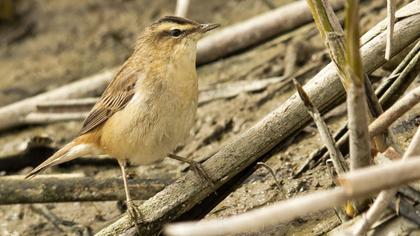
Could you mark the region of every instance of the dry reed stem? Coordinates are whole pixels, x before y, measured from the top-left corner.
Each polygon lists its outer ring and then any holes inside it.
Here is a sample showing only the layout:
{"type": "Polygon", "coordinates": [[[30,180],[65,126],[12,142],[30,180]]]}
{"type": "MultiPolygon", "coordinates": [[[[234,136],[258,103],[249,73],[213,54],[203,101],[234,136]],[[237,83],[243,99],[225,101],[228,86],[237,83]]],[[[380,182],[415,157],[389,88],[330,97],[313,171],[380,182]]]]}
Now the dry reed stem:
{"type": "Polygon", "coordinates": [[[318,129],[322,141],[326,146],[330,155],[334,168],[337,174],[341,174],[347,171],[346,163],[331,134],[325,122],[322,118],[321,114],[312,102],[307,94],[304,90],[299,82],[295,78],[293,81],[296,89],[299,95],[308,111],[308,112],[313,119],[318,129]]]}
{"type": "Polygon", "coordinates": [[[396,187],[414,180],[420,179],[420,172],[417,171],[420,166],[420,158],[413,158],[406,161],[397,161],[389,164],[364,168],[356,170],[339,177],[339,181],[344,185],[331,190],[321,191],[293,198],[276,203],[238,215],[221,219],[217,219],[197,222],[176,223],[168,225],[165,229],[165,234],[173,236],[211,236],[254,232],[272,226],[287,222],[295,218],[342,204],[349,200],[363,197],[383,189],[396,187]]]}

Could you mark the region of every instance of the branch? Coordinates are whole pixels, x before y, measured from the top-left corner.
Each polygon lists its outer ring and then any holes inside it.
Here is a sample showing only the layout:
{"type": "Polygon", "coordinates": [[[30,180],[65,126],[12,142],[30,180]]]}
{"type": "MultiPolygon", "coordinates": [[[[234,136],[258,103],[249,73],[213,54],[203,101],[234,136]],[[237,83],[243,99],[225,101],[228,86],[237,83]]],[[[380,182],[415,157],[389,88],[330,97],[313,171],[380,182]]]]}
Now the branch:
{"type": "Polygon", "coordinates": [[[350,147],[350,159],[351,157],[350,168],[353,170],[370,164],[371,157],[370,140],[368,130],[368,115],[365,90],[364,85],[364,77],[361,58],[359,48],[359,4],[358,0],[348,0],[348,4],[346,6],[345,31],[346,61],[345,76],[351,81],[347,95],[348,117],[348,126],[350,138],[349,149],[350,147]]]}
{"type": "Polygon", "coordinates": [[[382,114],[373,122],[369,126],[369,132],[371,137],[376,136],[386,131],[389,126],[396,120],[409,110],[414,106],[420,102],[420,87],[416,87],[416,88],[412,90],[402,98],[399,100],[391,107],[382,114]]]}
{"type": "Polygon", "coordinates": [[[341,80],[345,89],[349,88],[350,81],[345,75],[345,66],[344,43],[342,37],[343,31],[339,22],[328,2],[324,0],[307,0],[308,5],[310,8],[319,32],[326,45],[329,52],[331,58],[337,67],[339,74],[341,80]]]}
{"type": "MultiPolygon", "coordinates": [[[[182,177],[148,200],[138,208],[143,213],[144,221],[139,223],[140,231],[145,235],[151,235],[160,231],[163,224],[172,221],[190,209],[196,204],[206,198],[209,194],[235,176],[281,142],[297,131],[301,129],[310,121],[310,117],[299,98],[295,94],[279,107],[233,141],[226,145],[204,163],[203,167],[215,182],[214,188],[202,184],[199,178],[190,171],[182,177]]],[[[305,85],[305,90],[312,99],[314,104],[322,112],[327,111],[334,104],[343,99],[344,91],[334,65],[330,63],[309,82],[305,85]]],[[[381,22],[371,30],[376,32],[376,37],[372,38],[362,47],[364,68],[367,72],[375,70],[385,62],[385,58],[377,56],[385,49],[386,35],[383,31],[385,22],[381,22]]],[[[399,43],[395,45],[393,54],[407,46],[419,37],[420,15],[414,14],[403,19],[395,24],[395,40],[399,43]]],[[[135,232],[134,223],[125,215],[117,221],[101,230],[97,235],[107,235],[120,234],[128,231],[135,232]]],[[[412,3],[402,9],[413,7],[416,4],[412,3]]]]}
{"type": "Polygon", "coordinates": [[[297,197],[283,201],[238,215],[221,219],[210,220],[193,223],[177,223],[169,225],[165,229],[166,234],[174,236],[193,236],[197,235],[206,236],[236,234],[254,232],[272,226],[287,222],[299,217],[345,203],[346,201],[367,196],[380,190],[395,187],[420,179],[420,172],[416,170],[420,167],[420,159],[417,157],[404,162],[400,161],[394,162],[389,164],[359,169],[339,177],[342,187],[338,187],[332,190],[321,191],[297,197]]]}
{"type": "Polygon", "coordinates": [[[314,105],[304,90],[299,82],[295,78],[293,81],[297,91],[304,104],[308,111],[308,112],[313,119],[319,131],[322,142],[326,145],[335,169],[336,173],[339,174],[346,172],[347,168],[346,164],[342,155],[335,142],[335,141],[330,133],[326,124],[322,118],[320,113],[314,105]]]}
{"type": "Polygon", "coordinates": [[[177,0],[176,8],[175,13],[176,16],[185,17],[187,16],[188,8],[189,8],[190,0],[177,0]]]}
{"type": "Polygon", "coordinates": [[[279,191],[282,191],[282,187],[281,183],[278,179],[276,175],[276,173],[273,169],[272,167],[267,164],[263,162],[257,162],[256,164],[257,166],[261,166],[265,168],[270,174],[274,180],[276,184],[279,191]]]}
{"type": "Polygon", "coordinates": [[[69,112],[61,113],[44,113],[34,112],[29,114],[21,120],[22,124],[45,124],[64,121],[80,120],[84,120],[90,112],[83,112],[67,113],[69,112]]]}
{"type": "Polygon", "coordinates": [[[43,101],[37,104],[36,108],[38,112],[57,112],[66,111],[64,112],[75,111],[79,112],[82,111],[89,111],[98,100],[98,98],[93,97],[91,98],[87,98],[71,99],[61,100],[43,101]]]}
{"type": "MultiPolygon", "coordinates": [[[[297,1],[247,20],[225,28],[214,34],[210,35],[202,40],[198,43],[197,62],[199,64],[207,63],[218,59],[262,42],[275,36],[286,32],[303,25],[312,21],[312,16],[305,1],[297,1]]],[[[344,6],[344,1],[336,0],[331,1],[332,7],[336,10],[342,9],[344,6]]]]}
{"type": "Polygon", "coordinates": [[[218,99],[222,99],[231,98],[236,96],[242,93],[247,92],[259,91],[264,89],[268,87],[269,85],[283,83],[287,81],[289,77],[285,77],[275,77],[255,80],[237,81],[222,83],[217,84],[203,88],[204,87],[199,88],[199,97],[198,102],[199,106],[204,104],[218,99]]]}
{"type": "MultiPolygon", "coordinates": [[[[403,94],[405,90],[417,76],[420,70],[420,42],[419,40],[412,50],[418,54],[412,55],[411,52],[405,57],[410,59],[406,65],[398,75],[396,79],[392,79],[393,81],[388,90],[386,90],[380,100],[384,107],[388,107],[396,101],[403,94]]],[[[394,74],[395,71],[390,75],[394,74]]],[[[403,61],[401,64],[405,63],[403,61]]],[[[398,69],[400,69],[398,65],[398,69]]]]}
{"type": "MultiPolygon", "coordinates": [[[[393,86],[397,87],[398,86],[394,85],[397,81],[395,78],[399,77],[400,73],[402,72],[418,53],[420,49],[420,42],[419,40],[416,44],[404,58],[399,64],[393,71],[389,77],[381,84],[378,87],[375,92],[378,96],[381,96],[393,86]]],[[[387,102],[382,106],[386,109],[388,107],[386,103],[390,103],[391,102],[387,102]]],[[[408,82],[398,83],[396,84],[411,84],[409,83],[409,79],[408,82]]],[[[392,90],[400,90],[395,88],[392,90]]]]}
{"type": "Polygon", "coordinates": [[[3,130],[25,124],[27,115],[36,111],[38,104],[45,101],[60,100],[87,96],[91,96],[94,94],[100,94],[111,80],[115,70],[108,70],[99,74],[89,77],[80,80],[61,87],[57,89],[29,98],[20,101],[0,108],[0,130],[3,130]]]}
{"type": "MultiPolygon", "coordinates": [[[[38,175],[36,181],[29,181],[20,176],[14,176],[0,177],[0,204],[42,203],[55,202],[93,201],[125,200],[126,198],[123,191],[115,191],[121,189],[123,185],[122,179],[113,177],[109,178],[99,178],[85,177],[78,175],[69,175],[63,174],[61,175],[38,175]]],[[[132,179],[128,181],[130,189],[132,189],[133,199],[140,200],[144,200],[149,198],[161,190],[172,181],[168,180],[158,180],[132,179]]]]}
{"type": "Polygon", "coordinates": [[[387,0],[387,17],[388,21],[387,30],[387,41],[385,53],[385,58],[386,60],[390,60],[391,56],[392,45],[392,41],[394,29],[395,20],[395,16],[396,0],[387,0]]]}

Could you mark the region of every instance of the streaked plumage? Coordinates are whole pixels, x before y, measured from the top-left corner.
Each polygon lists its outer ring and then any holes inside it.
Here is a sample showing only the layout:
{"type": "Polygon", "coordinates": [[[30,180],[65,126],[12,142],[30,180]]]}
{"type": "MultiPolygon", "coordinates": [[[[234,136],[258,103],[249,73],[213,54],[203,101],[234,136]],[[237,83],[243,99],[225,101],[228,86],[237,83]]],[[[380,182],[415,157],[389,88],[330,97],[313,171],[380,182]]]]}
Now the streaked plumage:
{"type": "Polygon", "coordinates": [[[122,171],[129,213],[135,219],[137,215],[131,200],[125,174],[125,166],[128,161],[137,164],[146,164],[163,159],[188,137],[189,131],[193,125],[197,108],[198,90],[197,78],[195,66],[197,41],[206,32],[218,26],[213,24],[201,24],[188,19],[170,16],[161,19],[150,26],[139,37],[132,55],[122,66],[91,111],[83,124],[80,135],[30,172],[25,178],[34,176],[41,171],[49,167],[83,156],[109,155],[117,159],[122,171]]]}

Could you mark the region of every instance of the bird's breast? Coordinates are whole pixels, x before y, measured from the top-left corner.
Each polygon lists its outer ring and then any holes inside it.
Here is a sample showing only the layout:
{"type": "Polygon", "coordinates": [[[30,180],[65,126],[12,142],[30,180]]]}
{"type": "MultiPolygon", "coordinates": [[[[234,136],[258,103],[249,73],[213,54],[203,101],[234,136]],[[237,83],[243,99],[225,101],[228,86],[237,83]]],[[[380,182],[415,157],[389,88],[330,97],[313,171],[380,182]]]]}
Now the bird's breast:
{"type": "Polygon", "coordinates": [[[180,72],[178,66],[168,66],[168,70],[159,78],[148,77],[156,81],[144,79],[143,81],[139,80],[136,86],[136,93],[124,109],[114,114],[106,124],[107,128],[105,133],[102,134],[102,139],[105,147],[108,148],[108,152],[117,158],[126,159],[137,164],[147,164],[164,158],[188,137],[190,130],[194,123],[197,107],[198,89],[195,68],[193,72],[180,72]]]}

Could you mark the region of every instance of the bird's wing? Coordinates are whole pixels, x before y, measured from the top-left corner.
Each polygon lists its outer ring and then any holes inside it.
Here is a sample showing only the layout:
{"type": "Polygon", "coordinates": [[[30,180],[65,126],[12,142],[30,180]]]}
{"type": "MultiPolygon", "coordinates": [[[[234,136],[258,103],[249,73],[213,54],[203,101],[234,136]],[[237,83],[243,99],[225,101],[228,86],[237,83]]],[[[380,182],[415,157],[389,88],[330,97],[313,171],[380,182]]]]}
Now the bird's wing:
{"type": "Polygon", "coordinates": [[[100,99],[94,106],[85,120],[79,135],[84,134],[92,130],[104,122],[108,119],[114,114],[118,111],[124,108],[133,96],[135,92],[135,85],[138,77],[138,73],[134,72],[124,73],[124,65],[121,69],[110,83],[102,95],[100,99]]]}

